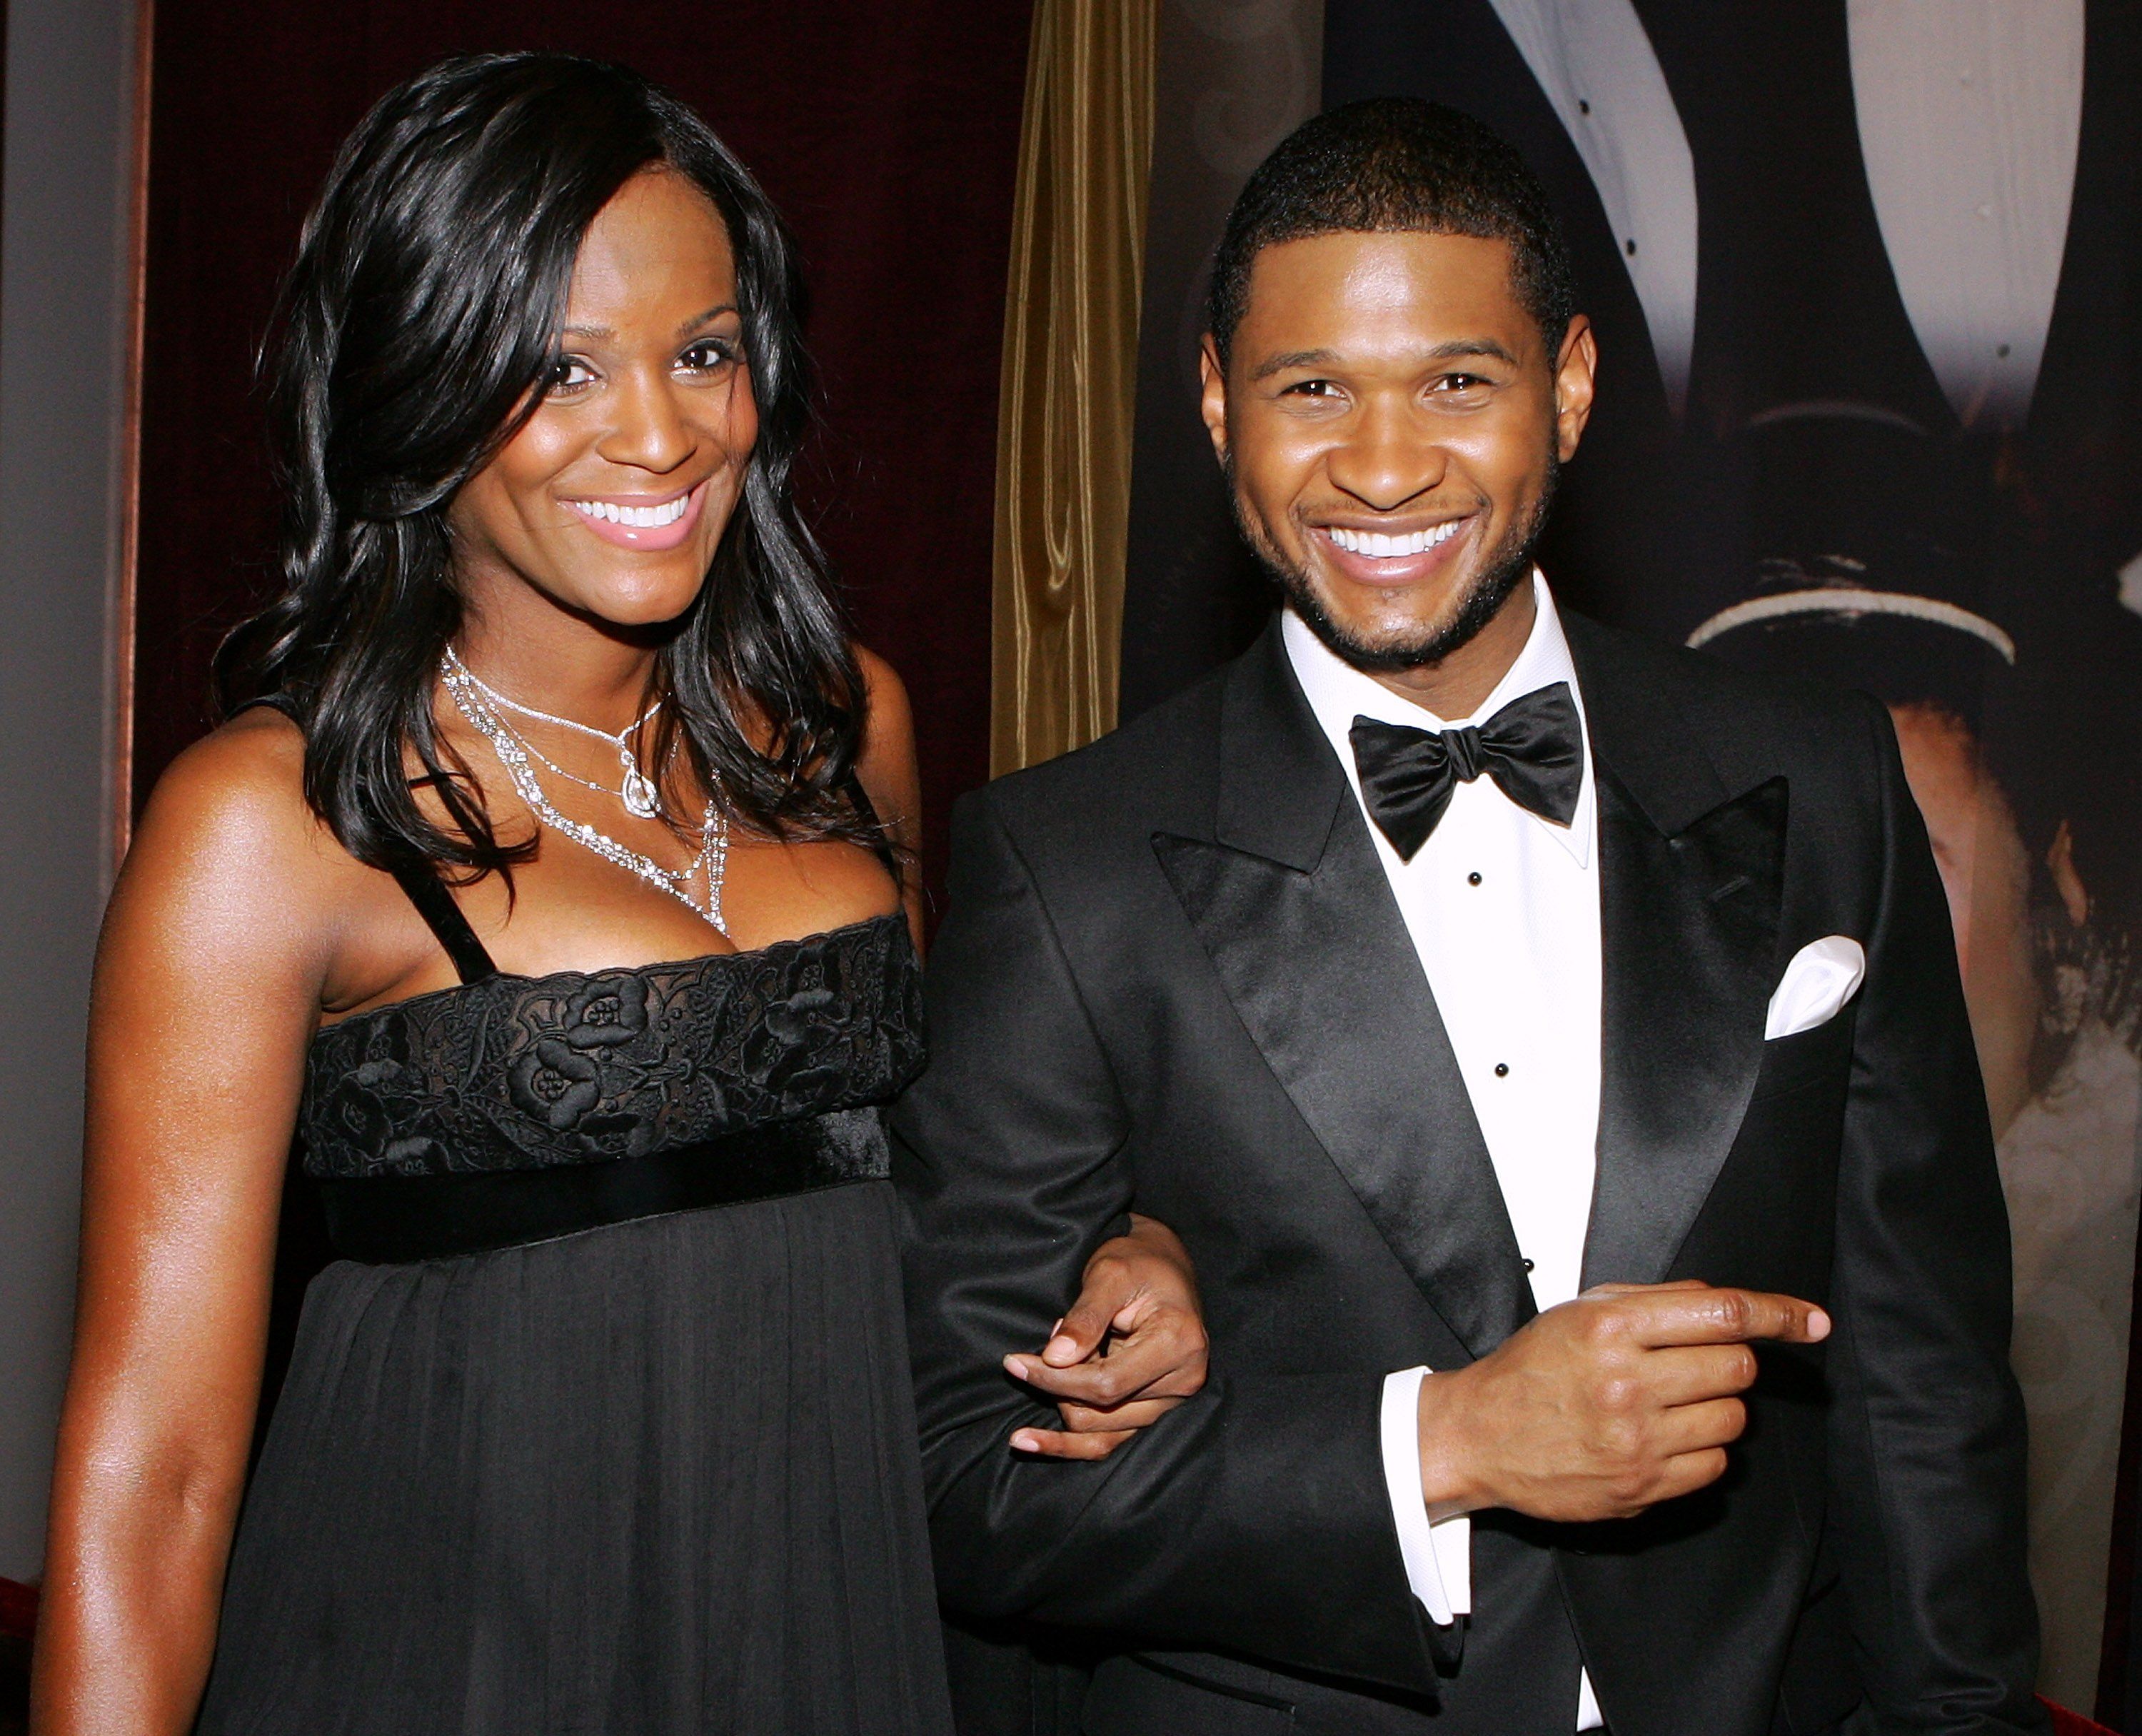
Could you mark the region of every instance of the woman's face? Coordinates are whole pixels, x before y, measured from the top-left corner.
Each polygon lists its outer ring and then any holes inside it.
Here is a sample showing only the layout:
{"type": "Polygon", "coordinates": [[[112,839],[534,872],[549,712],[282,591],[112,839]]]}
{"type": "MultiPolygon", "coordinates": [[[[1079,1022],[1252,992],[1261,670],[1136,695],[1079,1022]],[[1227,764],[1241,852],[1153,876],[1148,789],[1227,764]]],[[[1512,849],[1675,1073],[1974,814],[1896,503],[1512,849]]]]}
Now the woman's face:
{"type": "Polygon", "coordinates": [[[558,362],[533,418],[457,494],[448,511],[459,577],[480,610],[493,585],[527,586],[570,611],[616,626],[645,626],[674,620],[693,603],[733,509],[758,427],[751,378],[743,354],[733,255],[724,224],[713,205],[684,176],[658,167],[633,176],[597,215],[583,240],[572,274],[558,362]]]}

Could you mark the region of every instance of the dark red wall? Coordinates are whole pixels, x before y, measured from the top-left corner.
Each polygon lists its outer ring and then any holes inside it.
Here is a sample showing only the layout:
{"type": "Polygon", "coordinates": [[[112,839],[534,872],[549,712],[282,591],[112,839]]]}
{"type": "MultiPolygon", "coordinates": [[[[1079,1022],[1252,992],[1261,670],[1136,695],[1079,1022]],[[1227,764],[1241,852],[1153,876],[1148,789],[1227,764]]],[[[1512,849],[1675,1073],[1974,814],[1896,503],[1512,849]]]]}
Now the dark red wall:
{"type": "Polygon", "coordinates": [[[462,50],[555,47],[627,62],[693,102],[757,173],[798,233],[814,299],[809,335],[822,373],[826,425],[802,482],[805,501],[849,584],[864,641],[889,657],[909,684],[918,722],[933,883],[941,886],[945,814],[951,796],[986,778],[992,488],[1002,309],[1030,4],[1020,0],[156,0],[145,353],[135,746],[137,804],[171,757],[208,726],[206,660],[221,632],[267,582],[274,525],[250,361],[302,217],[341,137],[386,87],[443,54],[462,50]]]}

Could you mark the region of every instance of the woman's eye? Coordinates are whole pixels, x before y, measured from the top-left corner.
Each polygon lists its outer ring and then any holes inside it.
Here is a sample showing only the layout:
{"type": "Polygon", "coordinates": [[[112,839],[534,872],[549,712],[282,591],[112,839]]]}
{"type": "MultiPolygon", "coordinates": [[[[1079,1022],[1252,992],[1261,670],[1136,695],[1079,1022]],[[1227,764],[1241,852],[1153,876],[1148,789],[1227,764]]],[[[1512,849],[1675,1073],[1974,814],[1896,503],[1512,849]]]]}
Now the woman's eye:
{"type": "Polygon", "coordinates": [[[546,375],[545,383],[546,393],[555,395],[575,391],[591,383],[595,376],[592,369],[583,359],[566,355],[554,361],[546,375]]]}
{"type": "Polygon", "coordinates": [[[679,358],[680,364],[690,371],[708,372],[718,368],[735,360],[735,351],[730,344],[722,340],[709,339],[698,341],[686,349],[679,358]]]}

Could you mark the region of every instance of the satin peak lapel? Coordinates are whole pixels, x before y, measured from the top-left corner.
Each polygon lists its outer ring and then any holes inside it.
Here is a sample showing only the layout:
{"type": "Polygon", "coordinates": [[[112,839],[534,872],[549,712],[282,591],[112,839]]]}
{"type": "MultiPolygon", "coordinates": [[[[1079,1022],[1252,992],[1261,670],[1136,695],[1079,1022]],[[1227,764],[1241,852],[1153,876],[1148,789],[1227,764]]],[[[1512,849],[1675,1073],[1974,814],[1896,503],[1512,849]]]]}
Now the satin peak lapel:
{"type": "Polygon", "coordinates": [[[1657,828],[1604,765],[1599,773],[1603,984],[1602,1085],[1597,1174],[1582,1282],[1661,1282],[1697,1215],[1738,1133],[1761,1061],[1765,1015],[1776,960],[1788,799],[1786,780],[1776,776],[1670,833],[1657,828]]]}
{"type": "Polygon", "coordinates": [[[1431,1305],[1473,1356],[1485,1354],[1533,1314],[1533,1302],[1495,1175],[1437,1007],[1360,812],[1271,631],[1236,667],[1223,703],[1222,794],[1215,840],[1156,834],[1154,852],[1237,1014],[1295,1106],[1431,1305]]]}

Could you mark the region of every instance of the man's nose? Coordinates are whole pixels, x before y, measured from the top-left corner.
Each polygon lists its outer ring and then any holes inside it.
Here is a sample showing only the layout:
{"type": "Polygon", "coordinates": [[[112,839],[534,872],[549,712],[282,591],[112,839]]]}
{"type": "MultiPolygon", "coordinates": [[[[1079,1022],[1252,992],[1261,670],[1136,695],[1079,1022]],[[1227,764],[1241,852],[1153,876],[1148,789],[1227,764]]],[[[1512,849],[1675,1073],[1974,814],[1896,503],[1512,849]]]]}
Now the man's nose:
{"type": "Polygon", "coordinates": [[[1430,431],[1399,406],[1373,403],[1365,407],[1345,438],[1328,453],[1326,467],[1331,483],[1376,512],[1392,512],[1441,485],[1448,467],[1448,453],[1430,431]]]}
{"type": "Polygon", "coordinates": [[[694,445],[691,430],[678,406],[666,376],[654,379],[627,378],[614,400],[616,411],[610,430],[598,448],[601,456],[610,461],[662,473],[673,470],[689,456],[694,445]]]}

